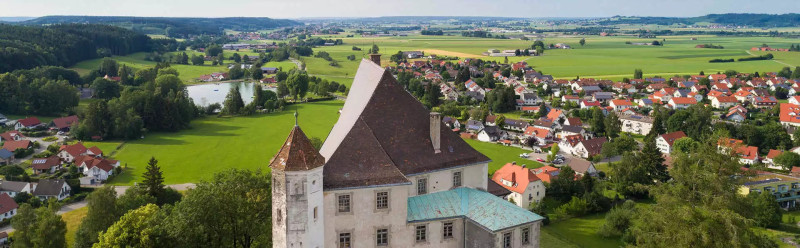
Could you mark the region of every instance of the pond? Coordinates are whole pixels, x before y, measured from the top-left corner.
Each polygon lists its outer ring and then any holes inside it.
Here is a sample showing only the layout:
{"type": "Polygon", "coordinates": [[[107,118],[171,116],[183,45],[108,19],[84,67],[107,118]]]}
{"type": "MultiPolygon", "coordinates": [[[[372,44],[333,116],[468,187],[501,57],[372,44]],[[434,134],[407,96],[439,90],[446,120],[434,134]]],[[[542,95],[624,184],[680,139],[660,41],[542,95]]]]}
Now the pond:
{"type": "Polygon", "coordinates": [[[252,102],[254,93],[253,88],[256,83],[250,82],[230,82],[228,83],[211,83],[187,86],[188,96],[191,97],[196,105],[205,106],[215,103],[223,104],[228,93],[232,87],[239,87],[239,89],[245,104],[252,102]]]}

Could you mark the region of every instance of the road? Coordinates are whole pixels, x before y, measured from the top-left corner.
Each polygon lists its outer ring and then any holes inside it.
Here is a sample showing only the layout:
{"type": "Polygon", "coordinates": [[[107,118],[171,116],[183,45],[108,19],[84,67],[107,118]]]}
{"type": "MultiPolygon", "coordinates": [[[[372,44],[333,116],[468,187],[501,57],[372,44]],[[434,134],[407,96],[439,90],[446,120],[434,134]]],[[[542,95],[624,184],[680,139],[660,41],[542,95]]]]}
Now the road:
{"type": "MultiPolygon", "coordinates": [[[[84,200],[77,202],[67,204],[61,207],[57,213],[58,215],[62,215],[68,212],[76,210],[87,206],[87,202],[84,198],[84,200]]],[[[184,191],[195,187],[195,184],[191,183],[187,183],[185,184],[180,184],[168,185],[166,186],[179,191],[184,191]]],[[[115,191],[117,192],[117,196],[121,196],[131,186],[115,186],[115,191]]],[[[4,232],[9,233],[13,232],[14,230],[11,225],[7,225],[7,226],[0,228],[0,232],[4,232]]],[[[96,188],[103,186],[93,187],[96,188]]]]}

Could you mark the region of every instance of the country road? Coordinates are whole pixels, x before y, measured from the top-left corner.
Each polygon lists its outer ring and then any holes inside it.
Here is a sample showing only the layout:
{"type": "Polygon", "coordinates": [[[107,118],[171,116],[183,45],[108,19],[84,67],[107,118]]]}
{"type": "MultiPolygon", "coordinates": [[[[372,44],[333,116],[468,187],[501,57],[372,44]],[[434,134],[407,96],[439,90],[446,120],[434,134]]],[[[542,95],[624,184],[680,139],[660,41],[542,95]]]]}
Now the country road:
{"type": "MultiPolygon", "coordinates": [[[[84,198],[84,200],[77,202],[72,203],[62,206],[57,213],[58,215],[62,215],[68,212],[76,210],[87,206],[87,202],[84,198]]],[[[184,191],[189,189],[194,188],[195,184],[191,183],[181,184],[168,185],[166,186],[179,191],[184,191]]],[[[131,186],[114,186],[116,192],[118,197],[124,193],[131,186]]],[[[13,232],[14,230],[11,225],[7,225],[7,226],[0,228],[0,232],[4,232],[9,233],[13,232]]],[[[103,186],[93,187],[94,188],[98,188],[103,186]]],[[[86,187],[91,187],[90,185],[86,187]]]]}

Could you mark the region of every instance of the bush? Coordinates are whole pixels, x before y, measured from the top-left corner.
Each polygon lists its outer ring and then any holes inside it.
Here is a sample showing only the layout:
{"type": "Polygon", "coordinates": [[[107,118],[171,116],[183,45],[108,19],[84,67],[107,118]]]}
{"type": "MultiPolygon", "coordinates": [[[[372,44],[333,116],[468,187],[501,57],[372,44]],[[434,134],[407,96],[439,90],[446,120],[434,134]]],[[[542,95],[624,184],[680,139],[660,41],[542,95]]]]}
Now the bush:
{"type": "Polygon", "coordinates": [[[589,206],[585,199],[573,196],[571,200],[567,203],[561,206],[555,210],[555,215],[560,219],[568,219],[574,217],[579,217],[585,215],[588,211],[589,206]]]}
{"type": "Polygon", "coordinates": [[[58,138],[54,136],[49,136],[51,137],[46,137],[41,140],[45,141],[50,142],[58,140],[58,138]]]}
{"type": "Polygon", "coordinates": [[[631,224],[633,219],[636,214],[635,203],[629,200],[624,203],[615,207],[610,211],[606,214],[605,221],[598,231],[598,234],[602,236],[607,238],[612,237],[619,237],[623,235],[631,224]]]}
{"type": "Polygon", "coordinates": [[[739,58],[738,60],[739,62],[746,61],[766,60],[770,60],[773,59],[773,55],[770,53],[768,53],[768,54],[760,56],[755,57],[739,58]]]}
{"type": "Polygon", "coordinates": [[[709,63],[722,63],[735,62],[735,60],[733,59],[711,59],[713,60],[709,60],[709,63]]]}

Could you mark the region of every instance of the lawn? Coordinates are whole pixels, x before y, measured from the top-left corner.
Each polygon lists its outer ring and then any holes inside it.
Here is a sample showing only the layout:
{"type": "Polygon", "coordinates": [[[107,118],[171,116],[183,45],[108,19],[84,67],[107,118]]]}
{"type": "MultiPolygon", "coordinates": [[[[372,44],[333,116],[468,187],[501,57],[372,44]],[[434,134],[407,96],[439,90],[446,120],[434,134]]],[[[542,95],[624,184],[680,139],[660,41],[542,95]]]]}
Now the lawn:
{"type": "Polygon", "coordinates": [[[526,164],[530,168],[536,168],[544,166],[540,162],[518,157],[522,153],[530,153],[531,151],[522,149],[515,147],[510,147],[492,143],[482,142],[481,141],[465,139],[465,141],[475,149],[488,157],[493,161],[489,163],[489,169],[488,167],[489,174],[492,174],[506,164],[515,161],[519,164],[526,164]]]}
{"type": "MultiPolygon", "coordinates": [[[[562,221],[552,222],[549,225],[542,228],[542,233],[547,233],[555,239],[564,243],[571,243],[578,247],[619,247],[624,244],[617,238],[604,238],[598,235],[597,231],[605,220],[605,214],[596,214],[578,218],[574,218],[562,221]]],[[[554,242],[554,241],[542,238],[542,247],[561,247],[559,246],[551,246],[543,241],[554,242]]]]}
{"type": "MultiPolygon", "coordinates": [[[[144,139],[129,141],[114,155],[114,159],[120,160],[123,166],[127,166],[126,170],[111,182],[116,185],[130,185],[139,180],[150,157],[158,159],[167,184],[188,183],[210,178],[214,173],[232,168],[268,170],[268,163],[286,139],[295,121],[293,115],[296,108],[299,113],[299,124],[308,136],[324,139],[338,118],[338,112],[343,103],[339,101],[308,103],[290,106],[286,111],[271,114],[229,118],[207,117],[193,121],[190,129],[172,133],[148,133],[144,139]]],[[[107,142],[87,143],[87,145],[97,145],[107,153],[112,151],[110,147],[116,147],[119,142],[109,141],[107,142]]]]}
{"type": "Polygon", "coordinates": [[[68,212],[64,213],[61,217],[66,223],[67,232],[66,233],[66,242],[68,247],[71,247],[74,242],[75,234],[83,218],[87,215],[88,211],[88,207],[84,207],[68,212]]]}

